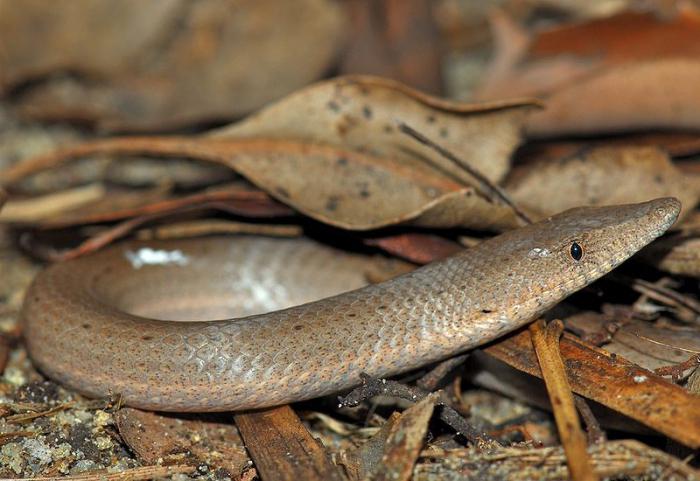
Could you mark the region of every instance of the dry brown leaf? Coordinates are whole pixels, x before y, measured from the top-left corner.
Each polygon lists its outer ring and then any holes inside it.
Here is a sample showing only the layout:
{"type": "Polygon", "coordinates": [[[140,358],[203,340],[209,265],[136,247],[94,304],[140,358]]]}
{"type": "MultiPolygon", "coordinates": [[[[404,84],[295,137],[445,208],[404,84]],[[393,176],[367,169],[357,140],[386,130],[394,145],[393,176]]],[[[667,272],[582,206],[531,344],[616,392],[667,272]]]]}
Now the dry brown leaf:
{"type": "Polygon", "coordinates": [[[374,481],[386,480],[399,481],[408,481],[413,473],[413,467],[424,443],[429,421],[432,415],[436,403],[440,394],[434,393],[429,395],[419,402],[406,410],[402,414],[391,427],[384,446],[384,451],[380,464],[372,477],[374,481]]]}
{"type": "Polygon", "coordinates": [[[700,198],[700,177],[684,174],[674,166],[667,154],[659,149],[648,147],[603,147],[582,151],[577,155],[555,161],[550,159],[514,168],[512,177],[507,183],[506,189],[520,206],[540,217],[545,217],[567,209],[583,205],[607,205],[639,202],[659,197],[674,196],[680,199],[683,205],[682,217],[692,211],[700,198]]]}
{"type": "Polygon", "coordinates": [[[627,148],[632,147],[655,147],[667,153],[670,157],[679,159],[677,166],[681,171],[693,174],[700,174],[700,164],[691,160],[686,162],[682,159],[700,153],[700,134],[696,133],[675,131],[671,132],[657,131],[659,132],[643,132],[593,138],[577,139],[545,140],[528,142],[523,148],[519,149],[517,159],[519,163],[547,159],[554,161],[563,158],[574,156],[586,149],[605,147],[627,148]]]}
{"type": "Polygon", "coordinates": [[[226,423],[214,416],[203,415],[199,418],[184,418],[147,412],[131,408],[123,408],[116,413],[115,417],[120,436],[143,463],[152,464],[167,462],[185,462],[194,465],[204,462],[215,468],[223,468],[233,476],[237,476],[247,464],[249,459],[235,425],[231,422],[226,423]]]}
{"type": "Polygon", "coordinates": [[[426,159],[454,177],[472,183],[470,177],[434,152],[398,131],[397,120],[405,123],[459,156],[493,182],[499,182],[510,168],[510,155],[520,142],[522,126],[526,115],[537,105],[527,100],[502,101],[482,104],[469,104],[452,102],[427,95],[390,80],[367,76],[348,76],[321,82],[301,90],[241,121],[212,133],[219,138],[257,138],[288,139],[327,144],[393,160],[410,168],[425,168],[426,159]]]}
{"type": "Polygon", "coordinates": [[[614,15],[585,22],[558,26],[542,32],[533,40],[528,53],[529,60],[560,56],[566,54],[584,58],[595,58],[607,64],[618,64],[622,62],[681,55],[691,57],[700,56],[700,45],[697,41],[700,31],[700,13],[691,6],[681,7],[674,15],[662,17],[650,12],[625,11],[614,15]]]}
{"type": "MultiPolygon", "coordinates": [[[[700,448],[700,406],[695,396],[655,374],[639,367],[619,356],[612,355],[572,336],[565,334],[561,339],[560,348],[569,381],[574,392],[604,405],[654,429],[677,441],[695,449],[700,448]],[[677,421],[679,412],[683,413],[684,421],[681,425],[677,421]]],[[[484,351],[517,369],[539,377],[541,373],[532,346],[530,335],[527,330],[486,347],[484,351]]]]}
{"type": "Polygon", "coordinates": [[[446,258],[463,250],[463,247],[459,244],[446,238],[432,234],[412,232],[399,234],[367,238],[365,244],[379,247],[383,250],[393,255],[417,264],[426,264],[435,260],[446,258]]]}
{"type": "Polygon", "coordinates": [[[528,134],[536,137],[665,128],[699,128],[700,117],[697,113],[700,100],[695,88],[700,78],[700,64],[696,61],[700,48],[700,13],[692,8],[681,8],[673,18],[657,18],[653,14],[626,12],[606,18],[578,24],[560,26],[533,34],[525,31],[501,11],[493,16],[492,25],[497,47],[496,54],[475,96],[481,100],[514,95],[536,96],[546,101],[546,109],[534,114],[527,127],[528,134]]]}
{"type": "Polygon", "coordinates": [[[607,69],[559,89],[547,96],[545,110],[533,114],[527,126],[528,134],[537,137],[571,134],[587,134],[599,132],[616,132],[659,128],[666,129],[700,129],[700,95],[697,87],[700,83],[700,61],[693,59],[664,59],[655,61],[627,64],[607,69]]]}
{"type": "Polygon", "coordinates": [[[343,17],[340,6],[329,0],[298,0],[294,2],[279,2],[272,0],[241,0],[233,3],[225,0],[160,0],[145,3],[137,0],[115,3],[98,0],[56,0],[48,10],[43,1],[29,0],[18,9],[12,0],[3,0],[0,4],[0,92],[22,85],[30,86],[17,101],[19,111],[34,118],[71,119],[97,123],[101,128],[124,129],[160,129],[211,119],[227,119],[247,113],[320,77],[335,56],[343,34],[343,17]],[[54,75],[71,72],[70,77],[54,75]]]}

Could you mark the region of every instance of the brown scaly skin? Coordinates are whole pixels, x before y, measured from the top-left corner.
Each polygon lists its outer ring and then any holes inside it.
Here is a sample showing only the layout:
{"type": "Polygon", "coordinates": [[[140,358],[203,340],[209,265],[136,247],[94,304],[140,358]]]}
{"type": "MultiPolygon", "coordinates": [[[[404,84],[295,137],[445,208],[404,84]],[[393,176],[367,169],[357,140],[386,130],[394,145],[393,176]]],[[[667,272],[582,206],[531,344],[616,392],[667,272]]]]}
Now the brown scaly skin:
{"type": "MultiPolygon", "coordinates": [[[[238,250],[232,240],[212,239],[119,245],[95,255],[49,267],[39,275],[28,292],[23,312],[24,330],[31,357],[47,375],[91,396],[121,393],[128,404],[142,408],[175,411],[225,411],[269,406],[316,397],[356,386],[361,371],[377,377],[394,375],[455,354],[491,340],[531,321],[544,311],[616,267],[671,226],[681,209],[677,199],[665,198],[639,204],[569,210],[544,221],[494,237],[476,247],[391,280],[283,310],[231,320],[196,322],[159,321],[126,313],[147,313],[207,307],[213,319],[230,294],[247,278],[233,282],[228,277],[240,265],[264,280],[286,271],[294,273],[293,284],[303,302],[318,287],[317,296],[357,287],[358,281],[334,264],[337,254],[325,250],[321,261],[313,261],[318,251],[305,249],[300,241],[250,241],[238,250]],[[134,270],[124,253],[146,245],[160,249],[178,249],[189,259],[186,265],[146,266],[134,270]],[[582,257],[576,261],[571,250],[574,242],[582,247],[582,257]],[[298,262],[297,269],[287,269],[284,262],[298,262]],[[253,256],[256,248],[267,254],[253,256]]],[[[264,296],[265,286],[252,293],[264,296]]]]}

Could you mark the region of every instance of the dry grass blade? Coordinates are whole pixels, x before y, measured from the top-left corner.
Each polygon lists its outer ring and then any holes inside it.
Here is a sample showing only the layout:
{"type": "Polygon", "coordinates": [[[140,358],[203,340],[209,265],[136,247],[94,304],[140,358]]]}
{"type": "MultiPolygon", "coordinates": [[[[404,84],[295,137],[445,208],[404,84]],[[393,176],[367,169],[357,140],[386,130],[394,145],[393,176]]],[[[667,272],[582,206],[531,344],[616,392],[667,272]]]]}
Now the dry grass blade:
{"type": "Polygon", "coordinates": [[[81,242],[78,246],[62,250],[56,250],[51,247],[35,244],[29,235],[22,238],[25,248],[38,258],[54,262],[70,260],[96,251],[125,236],[140,226],[176,215],[199,211],[218,210],[225,212],[236,211],[232,209],[224,202],[206,202],[202,204],[175,208],[152,214],[140,215],[111,226],[81,242]]]}
{"type": "Polygon", "coordinates": [[[530,326],[531,337],[538,359],[543,378],[550,398],[560,438],[566,454],[569,470],[574,481],[596,481],[598,478],[594,471],[586,450],[586,437],[581,427],[576,409],[573,395],[567,379],[567,376],[559,350],[559,339],[563,331],[563,324],[559,321],[554,321],[548,325],[541,318],[530,326]]]}
{"type": "Polygon", "coordinates": [[[279,237],[296,237],[302,235],[303,230],[300,226],[294,225],[262,224],[237,222],[214,219],[203,219],[190,221],[177,222],[166,225],[142,229],[136,231],[136,238],[144,240],[157,239],[169,239],[191,237],[216,234],[252,234],[279,237]]]}
{"type": "Polygon", "coordinates": [[[8,362],[10,349],[10,341],[6,335],[0,335],[0,375],[3,374],[8,362]]]}
{"type": "Polygon", "coordinates": [[[196,471],[196,467],[184,465],[175,465],[171,466],[147,466],[135,468],[116,473],[100,472],[66,476],[46,477],[16,478],[0,479],[0,481],[137,481],[161,478],[181,473],[188,474],[192,473],[196,471]]]}
{"type": "Polygon", "coordinates": [[[630,282],[632,288],[642,294],[661,302],[675,306],[681,306],[691,310],[696,316],[696,324],[700,316],[700,302],[688,295],[685,295],[670,288],[659,285],[637,278],[630,282]]]}
{"type": "Polygon", "coordinates": [[[74,406],[74,402],[68,402],[44,411],[28,413],[18,414],[6,417],[5,420],[7,423],[14,424],[21,424],[26,423],[40,417],[50,416],[58,412],[66,410],[74,406]]]}
{"type": "Polygon", "coordinates": [[[0,213],[0,222],[31,222],[54,216],[63,212],[93,203],[105,196],[106,190],[102,184],[92,184],[72,189],[25,200],[11,200],[0,213]]]}
{"type": "MultiPolygon", "coordinates": [[[[454,472],[479,472],[479,479],[496,479],[506,481],[521,481],[535,479],[545,481],[565,481],[571,479],[566,466],[566,456],[561,447],[534,448],[530,446],[495,446],[487,450],[476,448],[470,448],[462,450],[439,451],[435,449],[426,450],[422,455],[427,458],[441,460],[444,456],[445,468],[445,479],[454,472]]],[[[643,479],[666,480],[674,479],[678,480],[695,481],[700,476],[700,472],[675,457],[634,440],[619,440],[590,445],[589,451],[596,473],[601,477],[608,479],[625,479],[639,476],[643,479]]],[[[426,470],[437,479],[440,472],[434,464],[419,464],[417,474],[422,475],[426,470]]]]}

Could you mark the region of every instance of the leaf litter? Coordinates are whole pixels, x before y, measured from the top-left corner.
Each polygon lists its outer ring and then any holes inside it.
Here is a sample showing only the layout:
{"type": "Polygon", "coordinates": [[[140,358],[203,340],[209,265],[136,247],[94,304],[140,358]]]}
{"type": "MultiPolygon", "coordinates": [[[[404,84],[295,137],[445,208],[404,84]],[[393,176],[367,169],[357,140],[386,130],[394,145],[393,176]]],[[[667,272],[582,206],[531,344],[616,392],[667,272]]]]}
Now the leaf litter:
{"type": "MultiPolygon", "coordinates": [[[[629,12],[592,21],[584,8],[567,11],[579,22],[532,35],[500,17],[500,55],[487,75],[494,101],[480,104],[460,103],[426,95],[392,80],[352,74],[301,87],[321,75],[317,70],[282,95],[267,90],[250,96],[251,103],[222,102],[217,91],[203,101],[200,93],[168,103],[163,100],[178,89],[146,82],[146,90],[111,74],[90,94],[72,95],[68,104],[54,103],[62,89],[88,78],[81,69],[53,84],[47,70],[26,70],[2,85],[21,85],[32,77],[42,80],[24,92],[7,89],[12,101],[47,101],[36,117],[80,119],[107,129],[162,130],[218,116],[226,119],[263,107],[239,122],[191,135],[99,138],[26,160],[0,173],[0,184],[9,192],[3,256],[17,259],[12,238],[33,238],[44,252],[59,252],[53,238],[87,239],[66,257],[77,256],[135,231],[137,237],[205,235],[226,232],[297,236],[300,232],[372,246],[422,264],[459,249],[455,239],[468,238],[475,244],[492,232],[515,228],[521,223],[510,207],[492,199],[477,178],[398,129],[406,124],[467,163],[532,217],[541,218],[573,206],[633,202],[671,194],[683,200],[683,220],[676,233],[652,244],[637,259],[677,275],[670,280],[638,263],[624,267],[621,275],[592,287],[616,300],[639,296],[633,304],[612,308],[585,292],[573,297],[567,309],[587,313],[587,339],[605,339],[601,349],[565,333],[559,346],[572,389],[610,408],[600,419],[604,429],[617,411],[639,421],[624,437],[635,437],[641,423],[686,446],[698,447],[698,406],[692,392],[700,376],[693,360],[697,348],[696,269],[697,134],[684,129],[697,127],[694,86],[697,19],[688,8],[664,17],[629,12]],[[56,177],[56,166],[81,157],[92,163],[106,155],[112,167],[95,169],[84,178],[69,173],[60,184],[32,190],[30,180],[56,177]],[[183,175],[169,176],[168,168],[183,157],[224,167],[213,170],[179,170],[183,175]],[[148,113],[141,117],[114,109],[129,88],[148,113]],[[134,155],[142,155],[144,169],[128,172],[134,155]],[[521,134],[527,122],[527,135],[541,138],[535,147],[521,134]],[[542,98],[544,107],[530,100],[510,100],[513,96],[542,98]],[[67,105],[90,105],[86,115],[67,105]],[[685,414],[682,426],[677,423],[677,408],[685,414]]],[[[404,479],[440,479],[458,472],[477,472],[487,479],[565,479],[567,458],[557,446],[552,424],[541,423],[544,412],[524,407],[527,418],[503,427],[487,424],[475,406],[468,421],[485,433],[497,433],[502,444],[463,449],[464,440],[429,421],[433,406],[416,405],[400,415],[391,414],[395,405],[382,401],[330,415],[360,427],[366,418],[385,425],[387,436],[378,435],[373,453],[358,431],[314,431],[338,460],[364,442],[372,462],[393,449],[378,477],[395,471],[404,479]],[[408,439],[400,429],[387,445],[389,430],[401,423],[414,423],[408,439]],[[502,445],[526,439],[525,445],[502,445]]],[[[181,424],[179,418],[165,418],[157,423],[137,423],[129,445],[137,452],[145,439],[162,440],[172,436],[165,424],[186,425],[176,442],[163,444],[140,462],[152,465],[161,458],[187,464],[173,466],[196,477],[250,479],[257,475],[242,451],[226,456],[228,467],[199,463],[208,453],[195,452],[203,423],[197,418],[181,424]]],[[[676,457],[629,440],[603,442],[587,447],[593,471],[602,476],[692,479],[698,471],[676,457]]],[[[2,454],[22,473],[49,476],[76,466],[100,468],[83,460],[59,457],[53,465],[38,458],[31,471],[22,450],[40,455],[47,438],[17,434],[1,440],[2,454]]],[[[490,346],[482,356],[496,355],[522,371],[538,374],[540,367],[522,333],[490,346]]],[[[186,59],[195,22],[185,24],[183,43],[174,42],[165,61],[186,59]]],[[[37,376],[25,360],[11,357],[5,380],[37,376]]],[[[2,307],[12,325],[24,285],[19,280],[2,307]]],[[[379,264],[367,278],[378,281],[411,268],[404,264],[392,271],[379,264]]],[[[143,52],[133,51],[122,57],[98,59],[109,69],[143,52]]],[[[461,370],[446,391],[462,400],[461,370]]],[[[200,19],[217,18],[218,7],[202,2],[200,19]]],[[[574,314],[561,315],[568,329],[582,334],[574,314]]],[[[121,464],[134,479],[149,475],[134,464],[121,464]]],[[[35,429],[48,419],[40,414],[25,429],[35,429]]],[[[63,420],[73,415],[70,408],[50,415],[63,420]]],[[[14,103],[13,114],[32,114],[20,103],[14,103]]],[[[506,385],[501,399],[519,399],[506,385]]],[[[351,478],[364,470],[343,465],[351,478]]],[[[205,85],[218,73],[198,77],[205,85]]],[[[157,36],[144,23],[141,34],[157,36]]],[[[46,413],[60,408],[61,403],[46,406],[46,413]]],[[[327,41],[326,56],[338,44],[327,41]]],[[[427,76],[403,77],[417,83],[427,76]]],[[[0,256],[4,269],[14,264],[0,256]]],[[[291,418],[296,430],[307,428],[291,418]]],[[[260,455],[255,441],[247,447],[260,455]]],[[[219,49],[215,42],[201,52],[219,49]]]]}

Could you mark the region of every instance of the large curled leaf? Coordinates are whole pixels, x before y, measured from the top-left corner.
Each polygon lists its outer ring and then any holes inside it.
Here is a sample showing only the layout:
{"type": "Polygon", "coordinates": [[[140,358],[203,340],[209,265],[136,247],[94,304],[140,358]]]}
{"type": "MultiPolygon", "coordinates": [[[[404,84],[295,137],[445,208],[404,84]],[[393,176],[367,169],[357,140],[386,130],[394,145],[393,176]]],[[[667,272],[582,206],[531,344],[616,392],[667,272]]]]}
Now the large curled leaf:
{"type": "Polygon", "coordinates": [[[290,139],[331,145],[386,158],[412,168],[425,165],[426,160],[437,165],[450,175],[468,182],[473,180],[460,169],[445,161],[436,153],[397,130],[397,121],[401,121],[455,153],[494,182],[501,180],[509,169],[511,154],[520,142],[524,118],[533,108],[533,102],[520,100],[473,104],[451,102],[427,95],[390,80],[367,76],[349,76],[318,83],[294,93],[248,118],[214,133],[217,138],[261,138],[290,139]]]}
{"type": "Polygon", "coordinates": [[[680,199],[683,205],[682,217],[692,211],[700,197],[700,177],[681,172],[670,160],[667,153],[652,147],[602,147],[583,151],[576,155],[555,161],[551,160],[531,163],[515,169],[506,186],[507,190],[519,205],[542,218],[567,209],[583,205],[607,205],[639,202],[659,197],[674,196],[680,199]]]}
{"type": "Polygon", "coordinates": [[[193,158],[225,165],[233,169],[280,201],[317,220],[346,229],[361,230],[374,229],[400,223],[434,227],[465,227],[495,230],[504,230],[519,225],[510,207],[492,203],[476,193],[474,188],[463,186],[425,165],[419,163],[412,167],[400,164],[390,159],[342,149],[333,146],[283,140],[233,140],[209,138],[125,137],[85,143],[41,157],[35,157],[0,174],[0,184],[13,183],[33,173],[82,157],[97,154],[144,154],[193,158]]]}
{"type": "Polygon", "coordinates": [[[297,92],[245,120],[202,137],[180,138],[125,138],[87,143],[55,154],[32,159],[0,174],[0,184],[11,184],[28,175],[64,162],[70,158],[83,157],[97,153],[167,155],[212,161],[232,168],[275,198],[318,220],[347,229],[374,229],[403,222],[430,227],[465,227],[478,229],[503,230],[518,225],[509,207],[488,201],[471,186],[475,180],[462,169],[397,129],[397,121],[402,121],[456,154],[493,181],[501,180],[509,168],[511,154],[519,142],[525,115],[534,107],[530,101],[509,101],[478,105],[455,103],[428,96],[392,81],[373,77],[342,77],[317,84],[297,92]]]}

